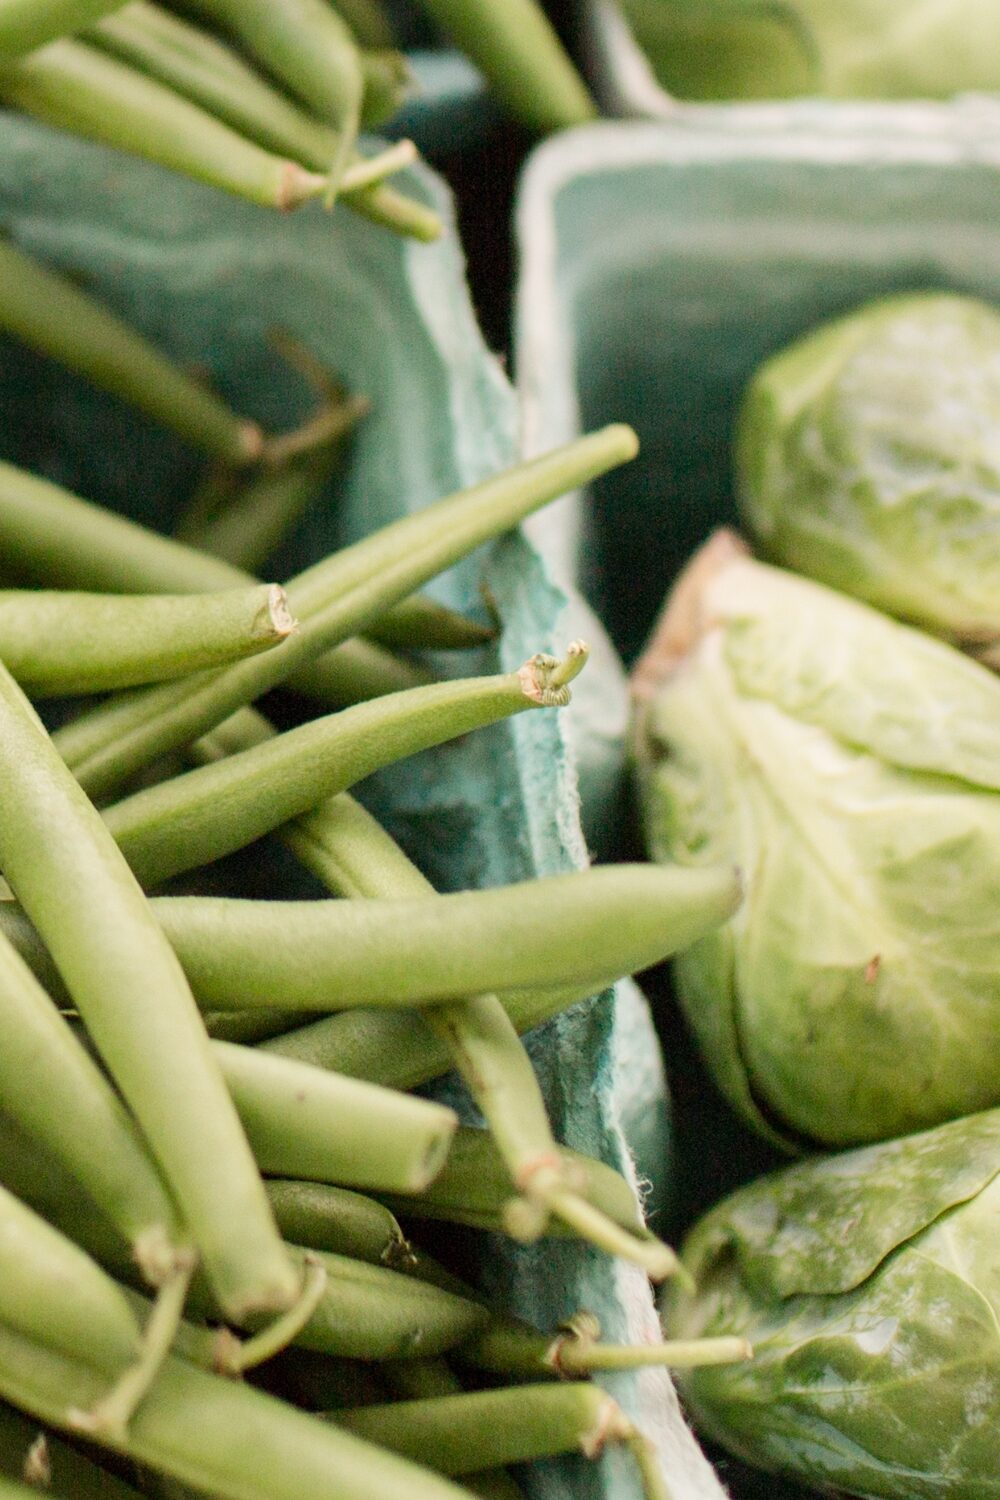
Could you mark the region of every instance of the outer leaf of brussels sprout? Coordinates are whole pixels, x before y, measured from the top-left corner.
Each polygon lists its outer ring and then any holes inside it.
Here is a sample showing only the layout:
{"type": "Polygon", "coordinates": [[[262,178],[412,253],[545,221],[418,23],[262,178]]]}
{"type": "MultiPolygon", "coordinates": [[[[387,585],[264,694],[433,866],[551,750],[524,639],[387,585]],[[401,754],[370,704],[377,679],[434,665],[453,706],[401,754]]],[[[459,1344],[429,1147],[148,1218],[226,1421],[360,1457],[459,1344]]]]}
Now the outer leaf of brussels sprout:
{"type": "Polygon", "coordinates": [[[744,870],[746,899],[721,936],[692,947],[677,966],[680,996],[713,1073],[731,1101],[758,1130],[840,1145],[897,1135],[989,1107],[1000,1101],[1000,1017],[995,978],[1000,947],[1000,796],[962,781],[958,768],[988,770],[986,740],[1000,722],[1000,683],[951,650],[819,588],[747,561],[725,565],[699,592],[704,636],[667,675],[639,718],[639,750],[647,825],[654,854],[691,863],[724,858],[744,870]],[[861,747],[866,740],[901,759],[945,765],[950,734],[957,775],[931,775],[899,768],[861,747]],[[953,705],[950,717],[909,712],[922,693],[920,663],[927,660],[941,699],[953,705]],[[881,711],[876,693],[893,668],[909,691],[890,692],[881,711]],[[842,678],[873,707],[854,711],[842,678]]]}
{"type": "Polygon", "coordinates": [[[818,330],[766,362],[751,382],[739,417],[736,445],[737,487],[742,514],[768,556],[900,616],[962,641],[987,642],[1000,635],[1000,317],[987,304],[953,294],[885,298],[818,330]]]}
{"type": "Polygon", "coordinates": [[[853,1290],[872,1275],[896,1248],[914,1237],[953,1207],[974,1197],[1000,1173],[1000,1112],[999,1108],[945,1124],[927,1132],[833,1156],[810,1159],[735,1192],[693,1231],[685,1248],[685,1262],[699,1283],[723,1250],[731,1248],[738,1261],[741,1278],[763,1296],[780,1300],[798,1295],[834,1295],[853,1290]]]}
{"type": "MultiPolygon", "coordinates": [[[[944,1127],[940,1146],[927,1137],[900,1143],[872,1167],[872,1151],[856,1152],[764,1179],[719,1206],[696,1228],[684,1253],[689,1265],[701,1273],[697,1296],[673,1295],[669,1333],[684,1337],[721,1332],[743,1334],[756,1348],[753,1363],[684,1376],[685,1395],[701,1425],[733,1451],[763,1467],[854,1494],[909,1500],[985,1500],[1000,1493],[995,1439],[1000,1418],[1000,1335],[997,1318],[994,1242],[1000,1195],[995,1175],[979,1193],[921,1227],[950,1197],[944,1163],[952,1155],[966,1195],[973,1177],[961,1167],[963,1143],[984,1163],[995,1118],[944,1127]],[[901,1233],[908,1213],[894,1204],[894,1170],[916,1226],[858,1287],[838,1295],[781,1297],[772,1289],[785,1278],[784,1260],[819,1242],[830,1265],[858,1231],[885,1211],[901,1233]],[[931,1200],[919,1209],[920,1157],[931,1167],[931,1200]],[[757,1240],[750,1276],[743,1264],[743,1236],[748,1228],[757,1240]],[[824,1174],[840,1180],[823,1187],[824,1174]]],[[[843,1271],[850,1280],[856,1270],[848,1252],[843,1271]]]]}

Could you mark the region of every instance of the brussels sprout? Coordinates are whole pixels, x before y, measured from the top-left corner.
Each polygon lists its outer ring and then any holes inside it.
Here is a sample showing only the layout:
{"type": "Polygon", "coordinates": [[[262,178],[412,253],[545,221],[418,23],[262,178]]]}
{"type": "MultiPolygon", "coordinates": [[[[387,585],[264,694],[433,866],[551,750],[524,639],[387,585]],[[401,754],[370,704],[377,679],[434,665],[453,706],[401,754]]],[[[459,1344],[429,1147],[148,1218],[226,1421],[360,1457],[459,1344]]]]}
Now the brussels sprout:
{"type": "Polygon", "coordinates": [[[684,1261],[699,1285],[694,1295],[677,1292],[666,1311],[671,1337],[700,1337],[724,1331],[750,1339],[753,1362],[683,1374],[684,1395],[703,1430],[752,1463],[838,1492],[910,1500],[994,1500],[1000,1489],[1000,1272],[996,1250],[1000,1205],[1000,1111],[994,1110],[905,1139],[797,1165],[745,1187],[715,1208],[694,1228],[684,1248],[684,1261]]]}
{"type": "Polygon", "coordinates": [[[633,744],[646,837],[653,858],[696,864],[738,864],[744,876],[745,901],[732,919],[684,953],[675,966],[679,997],[710,1068],[729,1100],[758,1131],[794,1148],[807,1141],[837,1146],[893,1137],[1000,1103],[1000,679],[955,649],[825,588],[750,559],[731,533],[719,533],[682,574],[648,650],[635,669],[633,744]]]}
{"type": "Polygon", "coordinates": [[[662,84],[680,97],[706,99],[777,98],[809,93],[844,98],[944,97],[965,90],[992,90],[1000,87],[1000,9],[994,0],[621,0],[623,9],[662,84]]]}
{"type": "Polygon", "coordinates": [[[884,299],[819,329],[769,360],[751,381],[737,425],[736,484],[743,517],[766,556],[960,642],[989,643],[1000,637],[1000,314],[980,301],[955,295],[930,294],[884,299]]]}

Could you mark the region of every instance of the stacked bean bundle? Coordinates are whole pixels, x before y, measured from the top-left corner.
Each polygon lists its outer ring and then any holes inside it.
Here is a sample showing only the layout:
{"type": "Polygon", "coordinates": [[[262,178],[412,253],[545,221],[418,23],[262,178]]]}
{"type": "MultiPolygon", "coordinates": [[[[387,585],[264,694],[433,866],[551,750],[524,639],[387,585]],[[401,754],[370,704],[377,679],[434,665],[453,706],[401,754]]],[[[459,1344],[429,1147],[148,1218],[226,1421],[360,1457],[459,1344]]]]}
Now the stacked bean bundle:
{"type": "MultiPolygon", "coordinates": [[[[539,653],[515,674],[435,681],[399,647],[475,645],[489,632],[413,593],[428,579],[553,497],[633,455],[634,435],[615,426],[437,503],[321,560],[280,589],[245,574],[324,473],[359,405],[330,390],[300,432],[270,438],[240,419],[68,284],[32,266],[34,297],[8,298],[8,327],[154,414],[218,463],[184,522],[214,553],[149,532],[10,465],[0,466],[0,533],[5,572],[32,586],[0,597],[0,866],[14,899],[3,902],[0,944],[0,1396],[25,1413],[134,1460],[141,1485],[163,1477],[232,1499],[462,1494],[443,1477],[472,1473],[475,1493],[512,1494],[503,1464],[621,1440],[633,1450],[651,1495],[662,1483],[646,1442],[606,1393],[581,1378],[596,1369],[741,1357],[745,1346],[730,1339],[635,1349],[604,1347],[587,1319],[552,1335],[507,1320],[403,1237],[391,1209],[532,1238],[569,1232],[662,1278],[677,1268],[672,1253],[647,1233],[631,1190],[613,1171],[557,1147],[519,1032],[699,936],[733,909],[733,872],[616,866],[493,890],[440,896],[346,789],[379,767],[522,711],[561,706],[587,653],[578,643],[560,660],[539,653]],[[338,900],[252,902],[224,896],[147,897],[146,891],[274,832],[338,900]],[[489,1127],[459,1130],[451,1108],[404,1092],[456,1067],[489,1127]],[[278,734],[252,703],[284,683],[333,711],[278,734]],[[23,689],[40,696],[111,692],[49,736],[23,689]],[[232,1378],[281,1355],[266,1377],[276,1397],[232,1378]]],[[[27,1449],[20,1419],[8,1412],[0,1421],[7,1472],[53,1470],[55,1493],[84,1493],[112,1482],[54,1436],[27,1449]]]]}

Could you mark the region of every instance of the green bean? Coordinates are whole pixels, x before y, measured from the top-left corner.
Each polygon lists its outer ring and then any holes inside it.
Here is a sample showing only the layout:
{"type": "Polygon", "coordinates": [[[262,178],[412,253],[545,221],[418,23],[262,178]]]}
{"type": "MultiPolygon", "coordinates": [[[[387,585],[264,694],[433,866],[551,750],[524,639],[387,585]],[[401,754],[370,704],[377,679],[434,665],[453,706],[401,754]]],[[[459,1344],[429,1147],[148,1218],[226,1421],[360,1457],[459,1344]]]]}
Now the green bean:
{"type": "Polygon", "coordinates": [[[393,29],[389,18],[379,0],[336,0],[335,7],[350,27],[362,48],[388,48],[394,45],[393,29]]]}
{"type": "Polygon", "coordinates": [[[298,1013],[280,1009],[263,1009],[256,1011],[218,1011],[205,1013],[204,1020],[209,1035],[212,1039],[252,1045],[262,1042],[286,1033],[299,1019],[298,1013]]]}
{"type": "Polygon", "coordinates": [[[225,463],[240,465],[258,456],[263,442],[259,427],[232,414],[218,397],[194,382],[147,341],[118,319],[112,312],[62,276],[41,266],[7,240],[0,239],[0,328],[140,408],[192,446],[225,463]]]}
{"type": "MultiPolygon", "coordinates": [[[[102,1444],[222,1500],[318,1500],[379,1500],[388,1495],[405,1495],[408,1500],[461,1500],[464,1492],[436,1476],[334,1428],[246,1385],[214,1376],[176,1358],[169,1357],[124,1437],[104,1433],[102,1444]]],[[[103,1377],[88,1364],[51,1351],[0,1325],[0,1394],[55,1427],[65,1427],[68,1408],[88,1409],[100,1398],[103,1377]]]]}
{"type": "Polygon", "coordinates": [[[491,1320],[487,1309],[477,1302],[392,1270],[324,1252],[314,1252],[327,1269],[330,1278],[321,1305],[296,1342],[303,1347],[330,1354],[367,1361],[414,1358],[439,1354],[469,1340],[491,1320]]]}
{"type": "Polygon", "coordinates": [[[528,663],[518,674],[447,681],[385,696],[307,723],[259,745],[138,792],[104,811],[105,822],[141,883],[149,886],[233,852],[384,766],[527,709],[569,700],[547,686],[559,667],[528,663]]]}
{"type": "Polygon", "coordinates": [[[424,243],[430,243],[440,238],[444,232],[444,225],[439,215],[420,201],[403,194],[387,184],[381,184],[366,191],[358,193],[347,200],[353,211],[366,218],[401,235],[408,236],[424,243]]]}
{"type": "MultiPolygon", "coordinates": [[[[431,1031],[424,1016],[417,1012],[359,1009],[326,1016],[320,1020],[288,1029],[301,1013],[261,1006],[259,1010],[224,1012],[227,1027],[234,1027],[241,1017],[248,1025],[258,1018],[272,1037],[262,1043],[265,1050],[396,1089],[414,1089],[447,1072],[452,1063],[450,1052],[443,1039],[431,1031]]],[[[592,983],[530,991],[516,989],[501,994],[500,999],[517,1030],[523,1034],[594,994],[592,983]]],[[[59,993],[60,981],[47,950],[28,920],[14,903],[0,901],[0,930],[51,993],[59,993]]],[[[252,1035],[228,1036],[233,1040],[250,1040],[252,1035]]],[[[307,819],[297,820],[299,831],[307,819]]]]}
{"type": "MultiPolygon", "coordinates": [[[[440,1218],[495,1232],[502,1230],[503,1209],[513,1190],[510,1172],[489,1130],[463,1126],[453,1139],[444,1167],[418,1196],[386,1198],[394,1212],[417,1218],[440,1218]]],[[[570,1178],[576,1180],[583,1195],[617,1225],[641,1235],[645,1224],[634,1192],[621,1174],[595,1158],[562,1147],[558,1148],[570,1178]]]]}
{"type": "Polygon", "coordinates": [[[537,0],[458,0],[422,0],[423,7],[480,69],[513,115],[530,128],[548,132],[584,123],[596,117],[597,110],[580,75],[563,48],[556,33],[537,0]]]}
{"type": "Polygon", "coordinates": [[[337,138],[328,125],[308,115],[271,84],[226,43],[161,6],[134,0],[84,33],[87,41],[176,90],[245,136],[278,155],[293,159],[317,171],[324,171],[332,159],[337,138]]]}
{"type": "MultiPolygon", "coordinates": [[[[332,1356],[372,1361],[436,1355],[470,1340],[491,1321],[487,1309],[463,1287],[445,1286],[342,1255],[290,1245],[287,1253],[301,1266],[309,1254],[318,1255],[328,1276],[321,1303],[295,1341],[299,1346],[332,1356]]],[[[126,1241],[58,1163],[0,1118],[0,1179],[116,1277],[135,1280],[136,1270],[126,1241]]],[[[198,1279],[188,1300],[192,1316],[218,1318],[219,1306],[209,1287],[198,1279]]],[[[255,1327],[260,1319],[248,1316],[248,1324],[255,1327]]]]}
{"type": "MultiPolygon", "coordinates": [[[[230,47],[212,35],[147,0],[134,0],[84,33],[84,39],[167,86],[268,151],[324,174],[339,147],[336,130],[305,112],[272,85],[230,47]]],[[[402,143],[377,157],[378,166],[356,159],[346,167],[340,190],[352,208],[357,197],[370,195],[372,170],[381,177],[400,168],[415,157],[414,147],[402,143]]]]}
{"type": "Polygon", "coordinates": [[[155,1283],[171,1269],[172,1249],[181,1239],[174,1210],[132,1118],[12,946],[0,938],[0,1023],[4,1040],[0,1052],[0,1094],[5,1112],[46,1149],[85,1187],[131,1243],[136,1260],[155,1283]]]}
{"type": "Polygon", "coordinates": [[[53,1434],[40,1431],[38,1424],[5,1403],[0,1402],[0,1470],[10,1478],[25,1478],[33,1487],[28,1493],[38,1500],[39,1489],[61,1500],[140,1500],[139,1493],[122,1480],[53,1434]]]}
{"type": "Polygon", "coordinates": [[[213,1049],[261,1170],[270,1174],[335,1182],[343,1186],[420,1193],[443,1167],[458,1121],[453,1110],[421,1098],[353,1080],[280,1057],[230,1043],[213,1042],[213,1049]]]}
{"type": "MultiPolygon", "coordinates": [[[[658,1279],[680,1269],[675,1254],[652,1237],[644,1243],[623,1230],[575,1190],[551,1132],[542,1096],[529,1059],[497,994],[481,993],[459,1005],[437,1005],[427,1012],[430,1027],[444,1042],[490,1128],[518,1195],[507,1204],[504,1217],[506,1231],[526,1240],[539,1237],[552,1215],[609,1254],[628,1256],[658,1279]]],[[[348,797],[329,799],[311,815],[308,866],[337,894],[381,899],[388,893],[417,897],[418,910],[434,889],[369,815],[348,797]]],[[[567,935],[574,918],[545,904],[554,891],[581,891],[580,880],[603,872],[590,871],[536,883],[536,915],[544,910],[551,951],[553,934],[567,935]]],[[[500,913],[493,912],[481,930],[523,955],[545,940],[540,931],[534,940],[527,923],[508,939],[493,925],[500,913]]],[[[510,954],[503,972],[490,970],[488,961],[478,969],[479,985],[497,990],[519,982],[510,954]]],[[[644,904],[636,891],[627,916],[623,911],[621,935],[644,904]]],[[[537,968],[527,983],[544,984],[554,978],[537,968]]],[[[624,865],[617,872],[603,871],[612,881],[629,878],[624,865]]],[[[439,983],[439,999],[456,997],[439,983]]],[[[670,924],[664,915],[658,932],[661,939],[670,924]]],[[[564,971],[556,983],[581,977],[564,971]]],[[[635,954],[631,969],[645,966],[635,954]]],[[[466,893],[475,901],[488,893],[466,893]]],[[[681,909],[672,902],[675,918],[681,909]]],[[[595,913],[595,932],[601,920],[595,913]]]]}
{"type": "Polygon", "coordinates": [[[413,90],[414,79],[405,56],[395,49],[381,49],[361,51],[360,58],[364,89],[361,117],[362,127],[367,130],[376,130],[391,120],[413,90]]]}
{"type": "Polygon", "coordinates": [[[334,1424],[394,1452],[414,1458],[447,1475],[458,1476],[478,1470],[581,1451],[589,1458],[597,1458],[609,1442],[631,1442],[635,1429],[619,1406],[602,1389],[582,1382],[557,1385],[520,1385],[508,1388],[340,1410],[329,1415],[334,1424]]]}
{"type": "Polygon", "coordinates": [[[386,646],[408,649],[434,649],[461,650],[483,645],[496,638],[499,629],[496,624],[484,626],[454,611],[425,595],[412,595],[367,630],[368,637],[386,646]]]}
{"type": "MultiPolygon", "coordinates": [[[[419,1097],[340,1076],[332,1072],[248,1047],[215,1040],[211,1047],[261,1170],[266,1173],[394,1193],[420,1193],[444,1167],[458,1120],[453,1110],[419,1097]]],[[[89,1138],[92,1149],[100,1152],[116,1144],[106,1130],[89,1138]]]]}
{"type": "Polygon", "coordinates": [[[598,988],[611,979],[654,964],[716,926],[732,911],[739,891],[731,870],[622,865],[596,868],[489,889],[404,900],[287,902],[195,897],[155,898],[150,905],[186,970],[201,1004],[212,1010],[261,1005],[323,1011],[367,1005],[429,1005],[479,994],[485,988],[580,984],[598,988]]]}
{"type": "Polygon", "coordinates": [[[268,1197],[284,1238],[311,1249],[323,1250],[376,1264],[392,1265],[406,1256],[406,1242],[399,1224],[389,1210],[375,1200],[348,1189],[318,1182],[273,1178],[266,1182],[268,1197]]]}
{"type": "Polygon", "coordinates": [[[627,427],[611,426],[444,499],[415,514],[400,519],[313,566],[288,584],[289,605],[300,622],[300,630],[274,651],[234,666],[117,698],[58,733],[59,750],[90,795],[109,795],[161,755],[188,743],[379,616],[413,590],[491,537],[498,535],[558,495],[631,458],[636,452],[635,434],[627,427]]]}
{"type": "Polygon", "coordinates": [[[20,689],[0,665],[0,867],[45,942],[115,1082],[135,1114],[184,1216],[224,1308],[235,1316],[249,1307],[280,1308],[290,1304],[297,1292],[296,1276],[277,1234],[260,1178],[182,973],[125,862],[96,812],[67,770],[20,689]]]}
{"type": "MultiPolygon", "coordinates": [[[[61,587],[124,593],[199,593],[250,585],[256,580],[237,567],[161,535],[76,496],[47,481],[0,461],[0,542],[7,564],[16,567],[25,581],[61,587]]],[[[479,628],[419,595],[412,595],[374,623],[378,631],[391,630],[398,615],[401,643],[459,647],[480,643],[479,628]]],[[[319,697],[339,706],[353,673],[359,681],[389,675],[389,663],[352,640],[310,666],[306,678],[293,678],[293,684],[308,686],[319,697]]]]}
{"type": "Polygon", "coordinates": [[[332,126],[339,136],[336,152],[327,167],[331,194],[336,191],[354,146],[359,127],[364,85],[358,50],[347,24],[324,0],[284,0],[279,7],[270,0],[184,0],[178,7],[228,34],[288,88],[291,93],[332,126]]]}
{"type": "Polygon", "coordinates": [[[0,58],[16,57],[33,50],[58,37],[78,31],[123,5],[125,0],[4,0],[0,13],[0,58]]]}
{"type": "Polygon", "coordinates": [[[0,1320],[26,1337],[90,1363],[106,1375],[116,1375],[138,1357],[141,1346],[140,1331],[129,1304],[110,1278],[78,1247],[5,1189],[0,1187],[0,1320]]]}
{"type": "Polygon", "coordinates": [[[39,120],[133,154],[263,206],[288,209],[328,192],[330,179],[293,161],[272,155],[172,89],[86,43],[64,37],[0,69],[0,99],[39,120]]]}
{"type": "Polygon", "coordinates": [[[31,590],[0,591],[0,659],[25,690],[42,697],[92,693],[170,679],[266,650],[284,640],[294,628],[282,590],[274,584],[213,594],[136,596],[31,590]]]}

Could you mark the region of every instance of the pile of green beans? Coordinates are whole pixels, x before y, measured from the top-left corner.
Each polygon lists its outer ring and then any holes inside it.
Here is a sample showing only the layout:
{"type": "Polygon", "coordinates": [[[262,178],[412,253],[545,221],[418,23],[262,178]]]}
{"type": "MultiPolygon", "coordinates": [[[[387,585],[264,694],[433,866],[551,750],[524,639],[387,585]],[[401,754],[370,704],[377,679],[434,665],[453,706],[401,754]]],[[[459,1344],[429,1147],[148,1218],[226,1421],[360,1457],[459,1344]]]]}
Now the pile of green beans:
{"type": "MultiPolygon", "coordinates": [[[[514,673],[433,679],[420,649],[482,649],[495,633],[414,591],[538,508],[635,455],[634,433],[614,425],[436,502],[317,562],[282,587],[251,576],[324,483],[365,403],[340,391],[303,350],[284,350],[317,389],[318,409],[298,430],[271,436],[236,414],[74,285],[0,241],[0,326],[166,425],[211,464],[173,539],[149,531],[9,464],[0,464],[0,554],[11,589],[0,592],[0,1148],[0,1402],[0,1486],[40,1477],[65,1498],[107,1493],[189,1488],[228,1500],[377,1500],[519,1493],[505,1466],[618,1442],[631,1451],[651,1500],[666,1494],[653,1450],[621,1409],[590,1377],[601,1371],[746,1358],[738,1339],[617,1348],[583,1317],[566,1329],[533,1329],[494,1310],[450,1265],[447,1233],[429,1251],[400,1225],[458,1225],[524,1241],[570,1235],[659,1279],[680,1273],[676,1256],[647,1229],[631,1186],[608,1166],[560,1147],[520,1033],[725,922],[740,897],[735,871],[618,865],[442,896],[349,791],[374,771],[521,713],[561,709],[588,654],[577,641],[560,658],[538,651],[514,673]],[[302,901],[240,899],[221,860],[272,835],[327,894],[302,901]],[[460,1127],[456,1109],[409,1091],[454,1069],[486,1127],[460,1127]],[[81,698],[55,734],[46,728],[47,699],[81,698]],[[289,726],[278,732],[260,708],[275,692],[289,726]],[[94,1460],[84,1461],[59,1433],[86,1437],[94,1460]],[[195,894],[159,891],[183,875],[195,894]]],[[[277,75],[315,111],[325,110],[342,191],[361,103],[349,77],[303,68],[301,32],[289,23],[277,75]]],[[[263,57],[275,43],[275,7],[194,0],[188,7],[263,57]]],[[[0,52],[19,15],[62,27],[69,0],[0,5],[0,52]]],[[[54,51],[87,47],[56,32],[16,64],[29,70],[54,51]]],[[[301,0],[305,21],[325,0],[301,0]]]]}
{"type": "MultiPolygon", "coordinates": [[[[519,1032],[690,941],[726,917],[738,896],[733,872],[613,866],[487,891],[439,895],[347,789],[378,767],[519,712],[557,710],[587,655],[577,644],[561,660],[539,653],[516,674],[401,683],[375,659],[363,701],[277,733],[252,703],[280,684],[330,692],[307,675],[368,628],[385,643],[367,650],[478,646],[491,632],[412,594],[415,587],[551,498],[632,455],[632,434],[614,427],[444,500],[313,566],[283,590],[241,572],[261,555],[231,527],[229,560],[149,532],[9,465],[0,466],[0,529],[6,566],[26,587],[0,594],[0,864],[13,897],[0,906],[0,1396],[46,1429],[44,1444],[14,1442],[13,1481],[26,1463],[61,1465],[60,1431],[80,1433],[147,1472],[234,1500],[277,1500],[306,1490],[333,1498],[518,1493],[504,1465],[621,1441],[633,1452],[649,1495],[662,1496],[662,1478],[644,1438],[589,1376],[599,1370],[744,1357],[733,1341],[631,1350],[602,1345],[594,1330],[540,1331],[508,1320],[406,1236],[398,1220],[461,1224],[526,1239],[573,1234],[660,1277],[676,1272],[674,1255],[646,1229],[632,1190],[615,1171],[557,1146],[519,1032]],[[162,881],[206,866],[272,831],[338,899],[291,902],[152,895],[162,881]],[[278,1357],[313,1358],[330,1419],[230,1379],[278,1357]],[[405,1091],[452,1067],[463,1077],[489,1128],[460,1130],[453,1109],[405,1091]],[[50,737],[25,691],[36,697],[112,693],[50,737]]],[[[285,470],[262,470],[246,484],[276,533],[330,461],[326,453],[282,491],[285,470]]],[[[204,540],[219,530],[215,513],[200,523],[204,540]]]]}
{"type": "MultiPolygon", "coordinates": [[[[52,125],[134,154],[261,205],[288,210],[312,198],[343,199],[350,208],[399,233],[427,241],[441,234],[441,221],[423,203],[392,188],[384,181],[416,155],[408,142],[366,158],[358,152],[358,134],[390,120],[411,90],[411,76],[378,0],[163,0],[6,0],[0,11],[0,102],[52,125]]],[[[593,119],[597,109],[537,0],[422,0],[429,17],[471,56],[514,116],[534,130],[554,130],[593,119]]]]}

